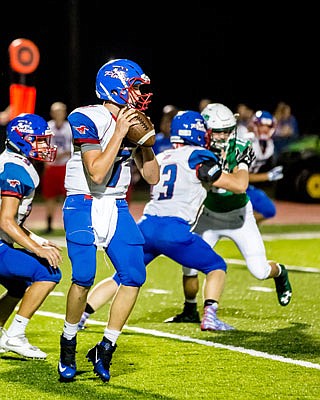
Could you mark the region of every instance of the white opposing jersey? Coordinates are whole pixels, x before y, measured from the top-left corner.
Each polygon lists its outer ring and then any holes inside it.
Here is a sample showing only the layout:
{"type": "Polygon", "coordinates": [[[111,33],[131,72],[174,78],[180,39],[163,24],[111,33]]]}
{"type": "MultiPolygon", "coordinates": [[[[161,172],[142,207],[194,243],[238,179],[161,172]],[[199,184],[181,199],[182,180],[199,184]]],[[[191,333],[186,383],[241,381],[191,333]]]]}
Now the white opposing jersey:
{"type": "Polygon", "coordinates": [[[262,167],[274,156],[274,143],[272,139],[270,139],[265,142],[266,146],[264,150],[263,149],[260,145],[259,139],[255,136],[253,140],[252,139],[252,144],[254,152],[256,156],[256,159],[255,159],[250,167],[250,171],[251,173],[255,173],[259,172],[262,167]]]}
{"type": "Polygon", "coordinates": [[[216,159],[214,155],[210,151],[198,146],[192,146],[188,145],[179,148],[166,150],[160,153],[156,156],[160,167],[160,179],[159,183],[151,187],[151,199],[146,205],[144,209],[144,214],[162,216],[180,217],[192,225],[196,220],[200,212],[203,202],[207,195],[207,191],[197,176],[196,169],[199,164],[208,158],[216,159]]]}
{"type": "Polygon", "coordinates": [[[111,113],[102,105],[90,105],[92,106],[79,107],[69,114],[68,119],[71,127],[73,138],[73,147],[71,157],[67,163],[66,169],[65,186],[68,195],[79,194],[89,194],[97,196],[107,195],[114,196],[118,198],[124,198],[131,180],[131,170],[130,165],[132,157],[132,149],[125,148],[120,150],[114,161],[113,165],[102,184],[98,185],[92,182],[89,176],[86,172],[82,163],[81,148],[82,144],[91,145],[95,148],[99,145],[102,151],[106,148],[114,132],[116,123],[111,113]]]}

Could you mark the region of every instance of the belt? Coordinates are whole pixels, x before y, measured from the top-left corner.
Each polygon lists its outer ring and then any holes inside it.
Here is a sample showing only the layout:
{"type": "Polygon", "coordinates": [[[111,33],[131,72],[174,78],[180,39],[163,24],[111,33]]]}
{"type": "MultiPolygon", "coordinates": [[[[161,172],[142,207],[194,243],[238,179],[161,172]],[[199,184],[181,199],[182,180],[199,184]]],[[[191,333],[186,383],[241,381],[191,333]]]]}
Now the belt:
{"type": "MultiPolygon", "coordinates": [[[[84,200],[92,200],[93,198],[93,196],[86,194],[83,196],[84,200]]],[[[116,198],[116,200],[124,200],[127,198],[123,197],[121,198],[116,198]]]]}

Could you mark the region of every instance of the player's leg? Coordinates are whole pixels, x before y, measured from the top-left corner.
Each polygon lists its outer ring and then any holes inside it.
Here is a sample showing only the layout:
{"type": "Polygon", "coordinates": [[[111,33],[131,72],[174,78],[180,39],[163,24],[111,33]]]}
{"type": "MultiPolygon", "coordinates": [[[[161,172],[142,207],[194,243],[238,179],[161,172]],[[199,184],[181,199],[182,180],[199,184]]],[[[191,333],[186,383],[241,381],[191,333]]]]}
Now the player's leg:
{"type": "Polygon", "coordinates": [[[95,373],[101,378],[103,382],[108,382],[110,378],[110,365],[113,354],[117,346],[117,341],[122,331],[124,325],[129,317],[138,297],[139,291],[146,278],[146,274],[143,249],[144,239],[133,218],[129,211],[126,201],[117,201],[118,213],[118,217],[117,226],[114,235],[109,244],[106,251],[118,274],[121,283],[112,301],[109,312],[109,318],[102,340],[87,352],[87,360],[93,363],[95,373]]]}
{"type": "Polygon", "coordinates": [[[120,282],[117,278],[117,274],[115,274],[111,277],[109,277],[101,281],[90,290],[87,300],[86,307],[81,317],[80,321],[78,325],[78,329],[80,330],[84,329],[88,318],[99,309],[112,300],[114,296],[118,289],[120,282]]]}
{"type": "Polygon", "coordinates": [[[279,304],[285,306],[289,304],[292,294],[292,290],[289,279],[287,270],[284,265],[276,262],[267,260],[266,252],[263,240],[255,218],[251,202],[246,204],[246,216],[244,224],[241,228],[232,230],[225,231],[225,235],[234,241],[245,260],[250,273],[258,279],[261,280],[273,278],[275,281],[276,290],[279,304]]]}
{"type": "Polygon", "coordinates": [[[91,212],[92,200],[82,195],[76,196],[68,196],[65,201],[63,209],[63,216],[67,242],[68,255],[72,265],[72,282],[68,291],[66,307],[66,314],[62,333],[60,337],[60,357],[58,367],[58,371],[61,381],[72,381],[76,373],[76,353],[78,324],[86,305],[88,292],[94,281],[96,270],[96,255],[97,249],[94,243],[94,234],[92,228],[91,212]]]}
{"type": "MultiPolygon", "coordinates": [[[[54,288],[61,278],[61,273],[59,269],[54,269],[49,266],[47,262],[33,254],[22,249],[17,249],[7,246],[6,251],[1,253],[1,273],[7,281],[8,294],[17,299],[22,298],[19,308],[14,318],[7,331],[3,331],[0,343],[2,348],[16,353],[26,357],[44,359],[47,355],[37,347],[30,344],[26,336],[26,328],[32,317],[42,304],[49,294],[54,288]]],[[[18,301],[9,298],[9,309],[12,311],[13,304],[18,301]]]]}

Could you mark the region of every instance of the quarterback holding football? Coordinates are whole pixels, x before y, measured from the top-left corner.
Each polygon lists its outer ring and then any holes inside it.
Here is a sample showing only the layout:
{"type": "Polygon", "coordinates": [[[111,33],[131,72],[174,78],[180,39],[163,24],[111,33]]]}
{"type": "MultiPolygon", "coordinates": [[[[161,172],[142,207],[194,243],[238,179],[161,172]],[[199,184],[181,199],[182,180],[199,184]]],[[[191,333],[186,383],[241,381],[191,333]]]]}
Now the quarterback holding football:
{"type": "Polygon", "coordinates": [[[99,69],[96,78],[96,95],[103,103],[76,108],[68,115],[73,137],[73,151],[66,167],[65,186],[67,195],[63,208],[63,216],[69,257],[72,265],[72,282],[69,290],[63,331],[60,340],[60,358],[58,369],[61,381],[72,381],[76,374],[76,338],[78,323],[85,308],[88,292],[95,279],[97,246],[103,247],[120,276],[121,286],[110,310],[110,318],[103,333],[102,340],[89,350],[86,357],[93,365],[94,373],[100,377],[103,382],[108,382],[110,378],[109,368],[112,356],[117,346],[116,342],[134,306],[140,289],[146,278],[143,250],[143,238],[129,210],[126,195],[131,179],[131,162],[134,161],[142,177],[151,185],[156,184],[159,180],[159,166],[148,140],[152,140],[153,123],[143,113],[148,107],[152,93],[141,94],[140,86],[149,84],[150,80],[137,63],[127,59],[116,59],[108,62],[99,69]],[[127,141],[131,138],[136,144],[129,146],[127,141]],[[147,134],[151,137],[142,139],[147,134]]]}

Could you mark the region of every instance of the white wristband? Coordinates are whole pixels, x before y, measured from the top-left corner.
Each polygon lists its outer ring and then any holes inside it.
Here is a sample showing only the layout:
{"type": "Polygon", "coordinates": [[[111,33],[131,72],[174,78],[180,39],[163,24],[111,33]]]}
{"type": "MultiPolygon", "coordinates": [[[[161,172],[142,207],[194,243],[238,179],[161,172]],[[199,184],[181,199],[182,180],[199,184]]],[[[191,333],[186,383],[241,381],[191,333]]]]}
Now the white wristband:
{"type": "Polygon", "coordinates": [[[41,237],[33,233],[30,233],[29,237],[34,241],[41,246],[46,245],[48,244],[48,240],[41,237]]]}
{"type": "Polygon", "coordinates": [[[238,170],[244,170],[248,171],[249,169],[247,164],[243,163],[239,163],[238,166],[238,170]]]}

